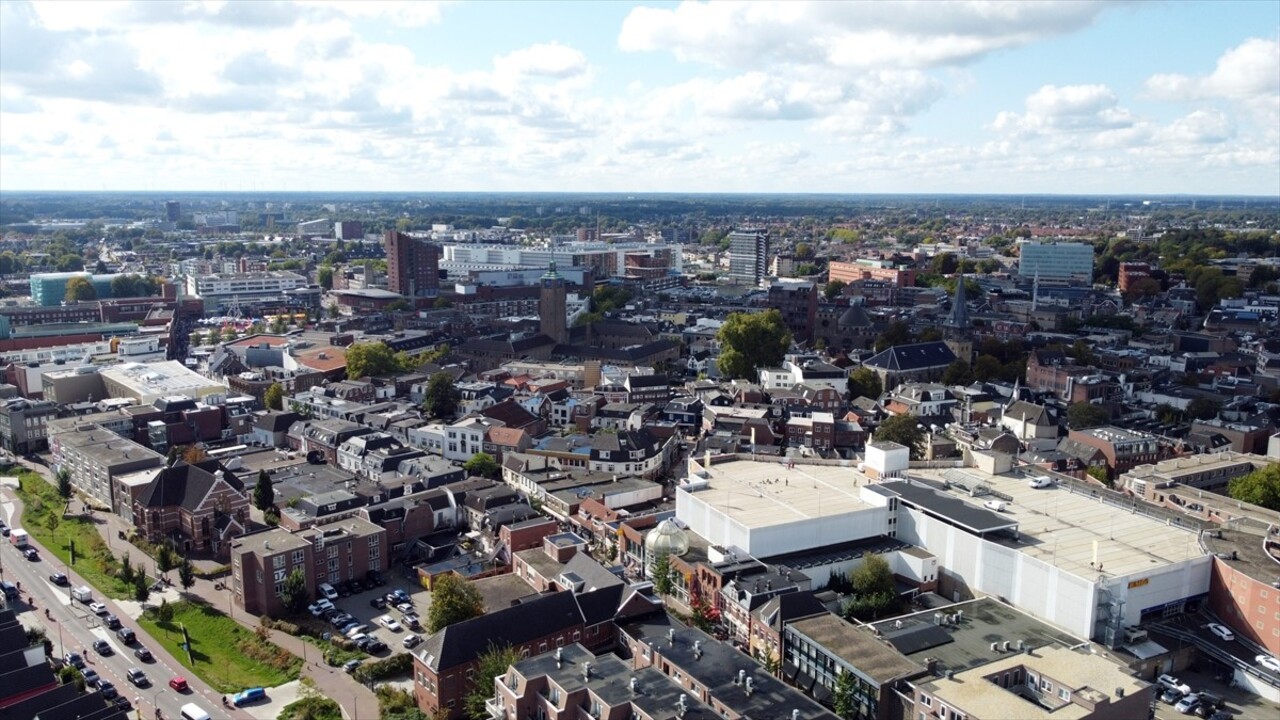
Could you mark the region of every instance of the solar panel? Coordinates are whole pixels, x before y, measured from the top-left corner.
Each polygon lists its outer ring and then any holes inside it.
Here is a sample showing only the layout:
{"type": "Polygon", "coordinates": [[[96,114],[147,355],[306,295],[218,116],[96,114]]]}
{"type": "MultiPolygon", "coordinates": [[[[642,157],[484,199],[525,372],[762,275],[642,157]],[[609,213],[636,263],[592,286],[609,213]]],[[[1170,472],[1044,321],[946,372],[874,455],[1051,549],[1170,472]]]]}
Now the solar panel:
{"type": "Polygon", "coordinates": [[[953,642],[952,636],[940,626],[929,624],[922,624],[908,628],[884,633],[885,637],[897,650],[905,655],[909,655],[938,646],[953,642]]]}

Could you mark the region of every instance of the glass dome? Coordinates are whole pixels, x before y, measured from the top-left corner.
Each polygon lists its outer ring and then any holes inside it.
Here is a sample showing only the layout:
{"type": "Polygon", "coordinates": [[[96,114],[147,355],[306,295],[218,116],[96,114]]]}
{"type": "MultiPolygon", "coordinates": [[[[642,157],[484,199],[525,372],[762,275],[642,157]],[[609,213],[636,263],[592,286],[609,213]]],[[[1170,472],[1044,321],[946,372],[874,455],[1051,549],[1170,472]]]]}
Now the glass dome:
{"type": "Polygon", "coordinates": [[[690,545],[686,533],[671,519],[666,519],[660,523],[651,531],[647,535],[645,539],[646,554],[651,558],[656,558],[664,554],[682,556],[688,552],[690,545]]]}

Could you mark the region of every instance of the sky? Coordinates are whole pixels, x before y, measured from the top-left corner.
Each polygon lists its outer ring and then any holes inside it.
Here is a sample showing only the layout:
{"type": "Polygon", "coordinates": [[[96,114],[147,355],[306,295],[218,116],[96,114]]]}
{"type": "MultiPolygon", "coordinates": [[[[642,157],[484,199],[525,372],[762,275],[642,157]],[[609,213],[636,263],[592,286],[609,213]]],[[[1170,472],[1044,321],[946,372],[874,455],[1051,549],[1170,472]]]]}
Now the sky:
{"type": "Polygon", "coordinates": [[[379,1],[107,2],[0,0],[0,190],[449,191],[1125,194],[1280,195],[1280,0],[1137,2],[1090,0],[1014,2],[383,2],[379,1]]]}

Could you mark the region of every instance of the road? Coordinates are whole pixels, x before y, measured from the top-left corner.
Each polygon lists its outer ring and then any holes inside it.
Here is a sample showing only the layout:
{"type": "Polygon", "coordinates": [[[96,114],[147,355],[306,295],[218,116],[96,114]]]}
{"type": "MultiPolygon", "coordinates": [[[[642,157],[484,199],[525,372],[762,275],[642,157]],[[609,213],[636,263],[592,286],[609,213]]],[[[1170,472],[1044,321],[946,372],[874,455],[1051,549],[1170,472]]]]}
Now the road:
{"type": "MultiPolygon", "coordinates": [[[[101,656],[91,650],[86,656],[86,668],[94,670],[132,701],[141,718],[153,718],[157,706],[167,719],[178,719],[181,705],[194,702],[216,718],[249,718],[248,713],[222,708],[220,694],[189,673],[144,632],[135,621],[136,604],[129,610],[95,592],[95,599],[106,603],[110,611],[137,634],[138,642],[128,647],[84,605],[70,599],[70,588],[85,584],[77,574],[64,568],[58,558],[33,540],[31,544],[40,552],[40,561],[28,561],[7,541],[0,548],[0,562],[5,580],[21,584],[21,601],[10,605],[22,616],[29,614],[28,624],[43,625],[54,646],[54,656],[61,658],[68,651],[82,652],[97,640],[107,640],[114,652],[109,656],[101,656]],[[139,689],[126,679],[126,671],[134,667],[143,669],[151,684],[139,689]],[[185,677],[191,689],[184,695],[167,686],[171,677],[185,677]],[[71,584],[65,588],[54,585],[47,577],[57,571],[66,572],[71,584]],[[153,653],[154,662],[144,663],[133,652],[141,644],[153,653]],[[30,609],[29,598],[34,600],[35,610],[30,609]],[[50,611],[50,619],[44,616],[46,608],[50,611]]],[[[0,515],[10,527],[21,527],[18,502],[12,487],[0,487],[0,515]]]]}

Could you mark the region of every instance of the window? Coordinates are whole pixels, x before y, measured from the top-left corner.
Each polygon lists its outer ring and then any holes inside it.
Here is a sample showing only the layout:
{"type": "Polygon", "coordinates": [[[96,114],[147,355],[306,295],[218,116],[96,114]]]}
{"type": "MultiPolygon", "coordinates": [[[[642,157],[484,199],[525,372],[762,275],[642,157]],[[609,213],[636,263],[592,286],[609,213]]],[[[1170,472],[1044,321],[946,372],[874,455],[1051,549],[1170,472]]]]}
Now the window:
{"type": "Polygon", "coordinates": [[[932,701],[931,697],[926,695],[922,695],[920,699],[922,704],[926,707],[932,707],[932,701]]]}
{"type": "Polygon", "coordinates": [[[279,569],[285,567],[285,562],[286,558],[282,555],[276,555],[272,559],[273,568],[279,569]]]}
{"type": "Polygon", "coordinates": [[[1042,691],[1051,692],[1053,691],[1053,685],[1050,681],[1042,679],[1040,684],[1040,688],[1042,691]]]}
{"type": "Polygon", "coordinates": [[[1058,695],[1061,700],[1068,701],[1070,700],[1070,690],[1064,687],[1065,688],[1059,688],[1058,695]]]}
{"type": "Polygon", "coordinates": [[[292,558],[292,563],[296,565],[304,563],[304,551],[300,549],[297,550],[293,551],[292,558]]]}

